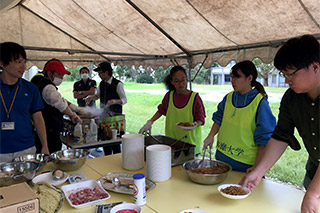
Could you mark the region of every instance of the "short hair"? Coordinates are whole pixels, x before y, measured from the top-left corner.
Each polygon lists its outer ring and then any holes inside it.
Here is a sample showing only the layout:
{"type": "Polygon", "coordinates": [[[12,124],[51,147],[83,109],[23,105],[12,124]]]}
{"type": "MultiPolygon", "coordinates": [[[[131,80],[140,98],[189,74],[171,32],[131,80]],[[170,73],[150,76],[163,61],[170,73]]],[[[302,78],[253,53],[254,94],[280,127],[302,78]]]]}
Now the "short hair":
{"type": "Polygon", "coordinates": [[[26,53],[24,47],[16,43],[12,42],[4,42],[0,44],[0,60],[3,64],[5,66],[9,64],[12,61],[19,59],[20,56],[24,59],[26,60],[26,53]]]}
{"type": "Polygon", "coordinates": [[[81,75],[81,71],[84,69],[86,69],[89,73],[90,75],[90,70],[86,67],[82,67],[79,71],[80,76],[81,75]]]}
{"type": "Polygon", "coordinates": [[[320,62],[320,44],[314,36],[310,35],[303,35],[303,36],[290,39],[281,46],[276,55],[274,59],[274,63],[275,67],[279,70],[286,70],[292,68],[302,68],[307,66],[314,62],[320,62]]]}

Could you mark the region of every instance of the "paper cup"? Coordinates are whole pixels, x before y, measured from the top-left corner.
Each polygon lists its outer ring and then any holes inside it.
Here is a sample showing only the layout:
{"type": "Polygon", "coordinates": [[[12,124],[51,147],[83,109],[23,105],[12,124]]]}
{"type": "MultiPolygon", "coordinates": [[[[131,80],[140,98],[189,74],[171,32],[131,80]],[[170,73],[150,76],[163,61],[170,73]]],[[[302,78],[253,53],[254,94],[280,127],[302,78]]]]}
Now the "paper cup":
{"type": "Polygon", "coordinates": [[[147,173],[147,178],[153,181],[158,182],[162,182],[168,180],[171,176],[171,147],[166,145],[151,145],[146,148],[146,159],[147,169],[146,167],[147,173]]]}
{"type": "Polygon", "coordinates": [[[117,139],[117,129],[113,129],[111,130],[112,132],[112,138],[113,140],[117,139]]]}
{"type": "Polygon", "coordinates": [[[122,136],[122,165],[124,169],[131,170],[138,170],[144,167],[144,136],[141,134],[126,134],[122,136]]]}

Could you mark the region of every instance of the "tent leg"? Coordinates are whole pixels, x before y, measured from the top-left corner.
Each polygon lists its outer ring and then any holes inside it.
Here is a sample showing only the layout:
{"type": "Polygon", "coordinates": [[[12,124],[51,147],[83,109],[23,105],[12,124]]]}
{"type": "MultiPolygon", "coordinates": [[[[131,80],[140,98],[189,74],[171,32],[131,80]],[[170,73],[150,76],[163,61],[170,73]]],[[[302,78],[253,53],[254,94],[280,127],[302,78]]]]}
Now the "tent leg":
{"type": "Polygon", "coordinates": [[[189,57],[188,60],[188,64],[189,78],[189,89],[192,90],[192,82],[193,78],[192,77],[192,69],[191,71],[192,67],[192,57],[189,57]]]}

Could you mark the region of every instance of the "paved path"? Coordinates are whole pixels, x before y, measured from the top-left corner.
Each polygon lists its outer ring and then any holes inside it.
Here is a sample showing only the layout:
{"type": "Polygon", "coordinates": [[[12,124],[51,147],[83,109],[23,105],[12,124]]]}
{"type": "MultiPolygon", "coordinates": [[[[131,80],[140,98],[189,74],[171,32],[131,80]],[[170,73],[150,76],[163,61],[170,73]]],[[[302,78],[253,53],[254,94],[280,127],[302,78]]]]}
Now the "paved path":
{"type": "MultiPolygon", "coordinates": [[[[217,90],[214,92],[213,92],[206,90],[194,89],[195,92],[197,92],[201,93],[201,97],[203,101],[211,102],[215,102],[217,103],[221,102],[223,98],[230,90],[217,90]]],[[[160,90],[146,89],[142,89],[144,90],[126,90],[126,93],[145,93],[157,95],[165,95],[167,91],[167,90],[164,89],[160,90]]],[[[282,93],[268,93],[268,101],[272,103],[278,103],[280,102],[283,95],[282,93]]]]}

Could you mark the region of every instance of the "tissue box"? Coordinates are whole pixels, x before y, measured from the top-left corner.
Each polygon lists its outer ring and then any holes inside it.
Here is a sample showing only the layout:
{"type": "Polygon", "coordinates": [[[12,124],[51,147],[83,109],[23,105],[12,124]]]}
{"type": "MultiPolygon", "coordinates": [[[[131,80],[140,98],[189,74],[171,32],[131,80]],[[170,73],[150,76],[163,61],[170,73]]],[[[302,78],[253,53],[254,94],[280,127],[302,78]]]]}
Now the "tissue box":
{"type": "Polygon", "coordinates": [[[24,182],[22,183],[0,188],[0,213],[6,213],[10,212],[25,213],[25,212],[30,213],[39,213],[39,200],[36,195],[27,183],[24,182]]]}

